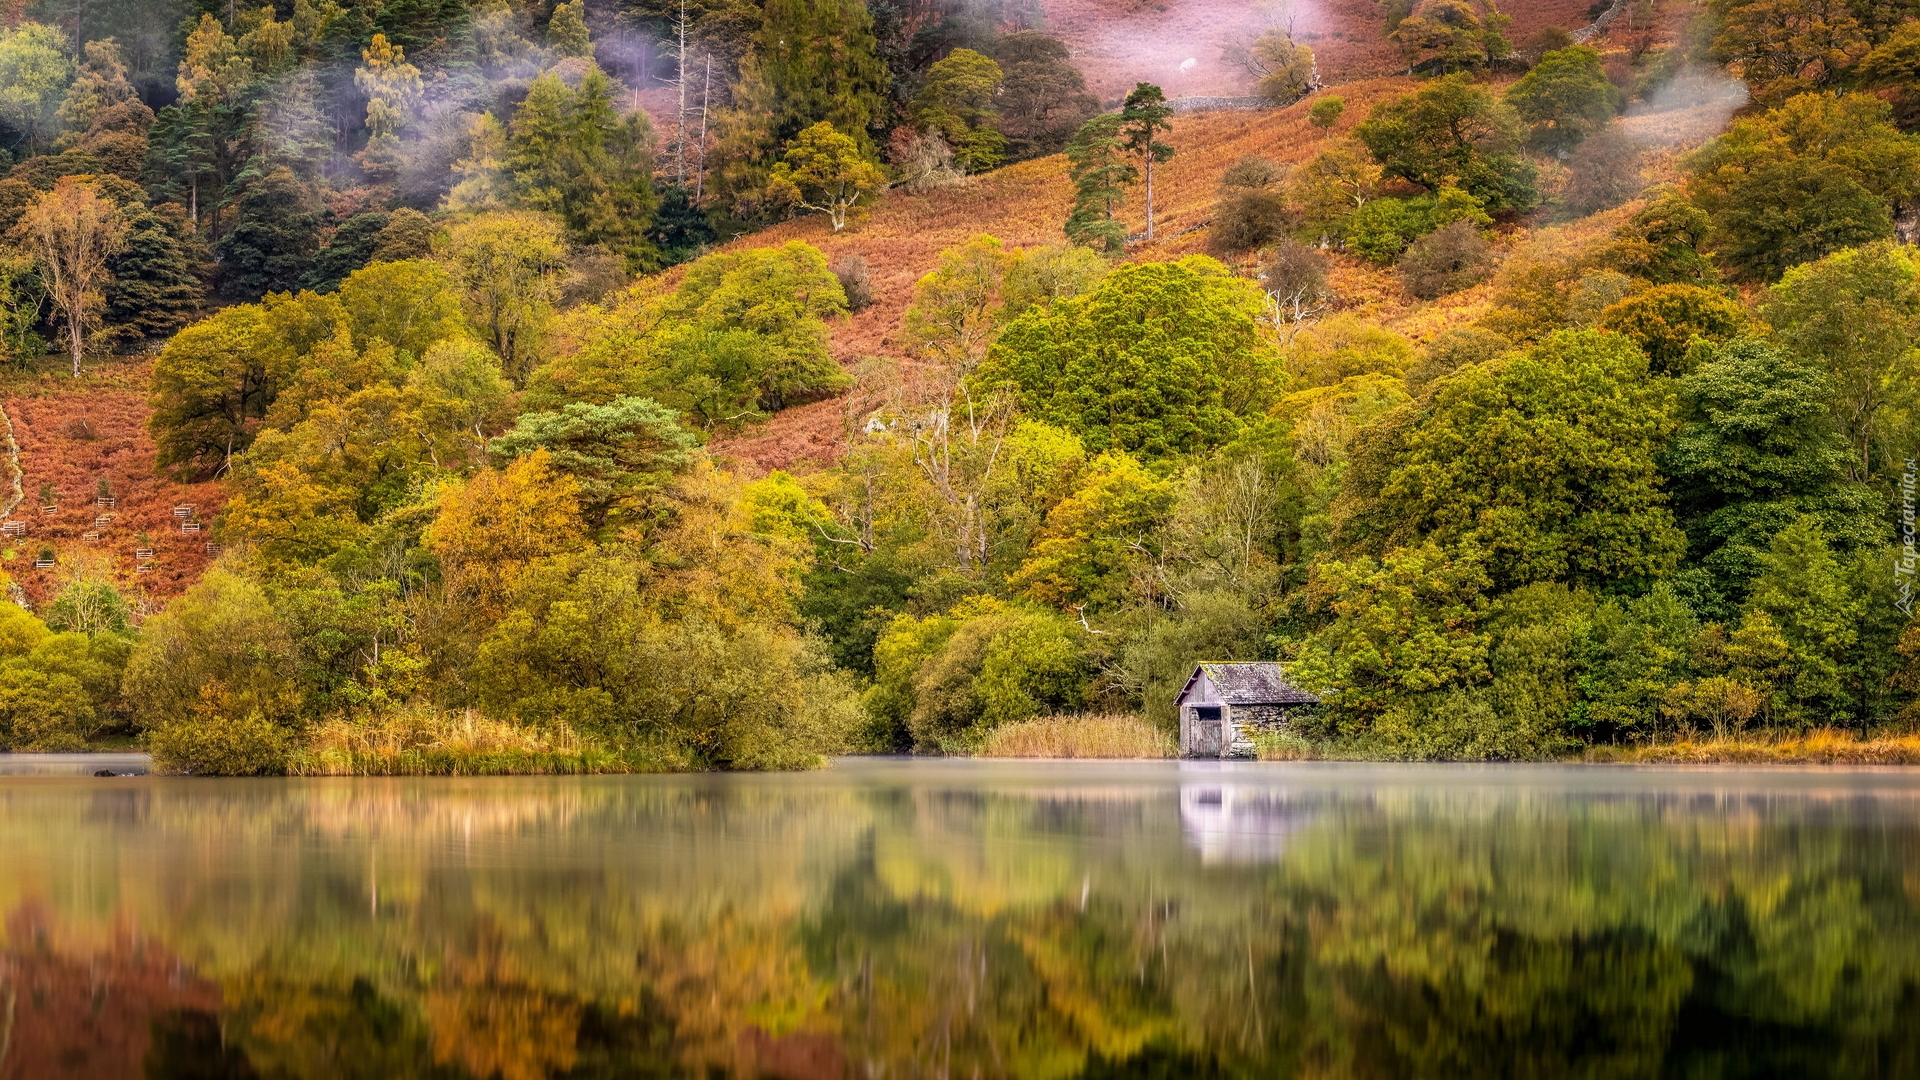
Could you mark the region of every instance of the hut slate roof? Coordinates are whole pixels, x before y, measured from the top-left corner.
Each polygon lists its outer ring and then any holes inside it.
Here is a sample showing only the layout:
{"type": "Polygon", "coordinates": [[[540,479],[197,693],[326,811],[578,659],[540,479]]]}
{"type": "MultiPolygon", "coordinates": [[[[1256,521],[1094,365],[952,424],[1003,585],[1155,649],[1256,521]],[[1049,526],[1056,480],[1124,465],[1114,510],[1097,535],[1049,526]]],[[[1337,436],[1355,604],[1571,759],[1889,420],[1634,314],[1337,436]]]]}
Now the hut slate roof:
{"type": "Polygon", "coordinates": [[[1282,704],[1317,704],[1320,700],[1317,696],[1292,685],[1286,678],[1281,664],[1274,662],[1200,663],[1179,697],[1184,697],[1201,671],[1205,672],[1224,702],[1230,705],[1282,704]]]}

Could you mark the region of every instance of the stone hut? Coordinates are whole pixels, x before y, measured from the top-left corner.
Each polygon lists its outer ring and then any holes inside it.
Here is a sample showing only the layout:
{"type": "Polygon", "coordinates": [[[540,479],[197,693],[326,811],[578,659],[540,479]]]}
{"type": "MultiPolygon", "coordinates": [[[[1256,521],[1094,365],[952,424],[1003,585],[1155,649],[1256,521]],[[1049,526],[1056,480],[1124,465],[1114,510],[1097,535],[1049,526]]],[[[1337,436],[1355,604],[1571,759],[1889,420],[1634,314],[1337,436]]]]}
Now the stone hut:
{"type": "Polygon", "coordinates": [[[1293,686],[1277,662],[1205,662],[1198,664],[1176,700],[1180,721],[1181,756],[1195,758],[1253,757],[1252,734],[1284,729],[1303,711],[1319,704],[1319,697],[1293,686]]]}

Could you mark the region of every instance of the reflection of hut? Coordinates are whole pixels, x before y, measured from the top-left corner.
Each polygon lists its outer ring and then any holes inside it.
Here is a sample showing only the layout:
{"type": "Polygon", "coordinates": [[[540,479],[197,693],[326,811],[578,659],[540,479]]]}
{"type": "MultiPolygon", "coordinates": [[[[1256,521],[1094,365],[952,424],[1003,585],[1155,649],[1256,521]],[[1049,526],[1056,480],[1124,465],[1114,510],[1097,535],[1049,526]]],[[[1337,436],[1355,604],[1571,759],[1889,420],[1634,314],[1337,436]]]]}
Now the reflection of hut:
{"type": "Polygon", "coordinates": [[[1302,710],[1319,704],[1319,698],[1290,684],[1280,664],[1273,662],[1224,663],[1205,662],[1198,664],[1175,702],[1179,711],[1181,753],[1188,757],[1252,757],[1254,752],[1251,737],[1256,732],[1284,730],[1302,710]]]}
{"type": "Polygon", "coordinates": [[[1283,792],[1225,784],[1183,784],[1181,788],[1181,815],[1185,842],[1208,863],[1253,863],[1277,861],[1283,853],[1288,836],[1305,825],[1312,811],[1308,806],[1290,803],[1283,792]]]}

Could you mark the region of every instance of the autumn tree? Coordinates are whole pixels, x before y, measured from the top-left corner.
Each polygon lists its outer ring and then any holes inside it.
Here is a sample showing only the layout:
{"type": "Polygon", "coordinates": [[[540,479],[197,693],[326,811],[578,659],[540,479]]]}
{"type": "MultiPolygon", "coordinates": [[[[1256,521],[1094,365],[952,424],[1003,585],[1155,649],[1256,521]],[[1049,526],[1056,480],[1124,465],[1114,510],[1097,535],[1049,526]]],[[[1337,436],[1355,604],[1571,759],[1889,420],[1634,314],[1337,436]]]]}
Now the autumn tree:
{"type": "Polygon", "coordinates": [[[861,218],[873,195],[884,188],[885,176],[879,165],[861,151],[858,141],[824,121],[801,132],[789,145],[782,160],[773,166],[766,190],[771,203],[802,208],[826,214],[835,233],[861,218]]]}
{"type": "Polygon", "coordinates": [[[997,239],[984,233],[959,246],[942,251],[938,267],[921,278],[915,285],[913,301],[905,313],[905,325],[912,340],[960,377],[968,374],[980,363],[998,333],[1004,313],[1000,287],[1017,258],[997,239]]]}
{"type": "Polygon", "coordinates": [[[909,106],[909,116],[922,128],[937,132],[954,151],[956,163],[966,172],[980,172],[998,165],[1005,158],[1006,138],[998,129],[999,115],[994,102],[1003,82],[1003,71],[995,61],[971,49],[957,49],[931,66],[921,89],[909,106]]]}
{"type": "Polygon", "coordinates": [[[860,0],[773,0],[765,6],[733,92],[731,105],[715,116],[716,153],[723,162],[717,184],[724,203],[737,215],[751,220],[764,214],[769,177],[788,149],[801,134],[821,123],[855,141],[859,158],[872,157],[871,133],[885,123],[888,74],[878,57],[872,17],[860,0]]]}
{"type": "Polygon", "coordinates": [[[1586,46],[1575,46],[1548,53],[1505,93],[1505,101],[1513,107],[1520,120],[1531,127],[1531,144],[1551,153],[1567,153],[1611,119],[1621,104],[1621,94],[1606,77],[1599,51],[1586,46]]]}
{"type": "Polygon", "coordinates": [[[551,216],[529,212],[496,212],[478,215],[449,227],[440,255],[462,286],[470,319],[485,333],[509,376],[524,381],[538,356],[542,337],[557,301],[566,252],[561,228],[551,216]]]}
{"type": "Polygon", "coordinates": [[[420,69],[406,62],[404,48],[390,42],[384,33],[375,33],[368,47],[361,52],[363,66],[355,72],[355,83],[367,96],[365,121],[369,136],[367,146],[360,156],[361,163],[377,178],[391,177],[398,165],[399,131],[408,119],[408,112],[423,90],[420,69]]]}
{"type": "Polygon", "coordinates": [[[1086,120],[1099,111],[1098,100],[1087,91],[1083,74],[1071,62],[1069,50],[1062,41],[1035,30],[1023,30],[997,38],[986,51],[1000,66],[1004,75],[997,101],[1003,130],[1014,158],[1021,159],[1059,151],[1086,120]]]}
{"type": "Polygon", "coordinates": [[[63,177],[47,192],[36,198],[15,229],[36,256],[51,299],[65,324],[73,377],[79,377],[89,329],[97,324],[105,305],[105,291],[110,281],[109,260],[122,249],[126,239],[127,221],[120,209],[84,177],[63,177]]]}
{"type": "Polygon", "coordinates": [[[1243,68],[1255,81],[1258,94],[1274,105],[1287,105],[1299,100],[1316,88],[1315,78],[1316,66],[1312,50],[1294,41],[1290,28],[1274,26],[1248,41],[1243,39],[1230,41],[1224,50],[1225,59],[1243,68]]]}

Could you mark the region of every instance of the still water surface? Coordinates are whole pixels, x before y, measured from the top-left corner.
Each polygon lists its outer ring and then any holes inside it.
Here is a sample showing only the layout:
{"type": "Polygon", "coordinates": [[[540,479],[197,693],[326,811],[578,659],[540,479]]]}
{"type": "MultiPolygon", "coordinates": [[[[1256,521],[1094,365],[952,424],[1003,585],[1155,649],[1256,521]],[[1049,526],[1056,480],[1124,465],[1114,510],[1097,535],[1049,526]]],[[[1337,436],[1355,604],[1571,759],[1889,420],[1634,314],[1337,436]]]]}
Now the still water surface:
{"type": "Polygon", "coordinates": [[[119,1077],[189,1078],[914,1077],[1920,1077],[1920,772],[1318,765],[1064,764],[864,760],[805,775],[636,778],[270,781],[0,777],[0,1078],[119,1077]]]}

